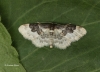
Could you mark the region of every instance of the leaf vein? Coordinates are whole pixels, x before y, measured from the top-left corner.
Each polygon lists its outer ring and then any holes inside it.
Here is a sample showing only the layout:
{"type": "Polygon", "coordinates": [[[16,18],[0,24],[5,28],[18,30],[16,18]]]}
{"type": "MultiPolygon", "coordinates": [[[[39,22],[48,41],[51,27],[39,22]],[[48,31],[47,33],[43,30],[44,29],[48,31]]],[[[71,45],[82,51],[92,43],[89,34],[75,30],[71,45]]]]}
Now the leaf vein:
{"type": "Polygon", "coordinates": [[[92,24],[99,23],[100,21],[99,19],[98,21],[92,22],[85,24],[81,25],[83,26],[94,25],[92,24]]]}
{"type": "Polygon", "coordinates": [[[36,49],[24,57],[19,61],[23,61],[24,60],[37,51],[38,51],[39,48],[36,48],[36,49]]]}
{"type": "MultiPolygon", "coordinates": [[[[91,6],[93,6],[93,5],[89,3],[84,0],[83,1],[83,2],[91,6]]],[[[95,6],[94,8],[100,9],[100,8],[95,6]]]]}
{"type": "Polygon", "coordinates": [[[26,11],[26,12],[16,19],[16,21],[10,26],[8,30],[14,25],[22,18],[27,14],[36,8],[44,4],[44,3],[51,2],[53,1],[44,1],[46,2],[41,2],[41,3],[33,7],[26,11]]]}
{"type": "Polygon", "coordinates": [[[75,9],[77,7],[75,7],[71,9],[62,13],[53,19],[51,20],[53,21],[65,14],[75,9]]]}
{"type": "Polygon", "coordinates": [[[92,10],[100,1],[99,2],[93,5],[89,11],[86,17],[81,25],[83,25],[86,21],[92,11],[92,10]]]}
{"type": "Polygon", "coordinates": [[[49,69],[45,70],[38,71],[36,72],[46,71],[50,71],[56,68],[57,67],[58,67],[71,60],[76,58],[85,54],[87,54],[95,50],[96,49],[100,48],[100,46],[96,47],[98,48],[94,48],[88,51],[76,56],[70,59],[66,60],[65,60],[57,65],[49,69]]]}

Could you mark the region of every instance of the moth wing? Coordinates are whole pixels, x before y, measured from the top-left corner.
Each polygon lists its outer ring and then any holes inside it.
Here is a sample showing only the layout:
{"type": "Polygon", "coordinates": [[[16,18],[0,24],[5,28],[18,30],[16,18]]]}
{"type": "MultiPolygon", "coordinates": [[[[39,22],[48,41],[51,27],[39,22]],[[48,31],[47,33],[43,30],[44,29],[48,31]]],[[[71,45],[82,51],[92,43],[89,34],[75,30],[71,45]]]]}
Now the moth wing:
{"type": "Polygon", "coordinates": [[[77,26],[76,25],[76,29],[72,32],[74,33],[67,33],[65,37],[65,38],[69,39],[72,43],[73,42],[77,41],[87,33],[86,31],[83,27],[77,26]]]}
{"type": "MultiPolygon", "coordinates": [[[[43,47],[48,45],[48,43],[43,41],[45,40],[43,39],[42,39],[40,35],[36,32],[32,32],[30,26],[29,28],[29,24],[23,24],[25,25],[21,25],[18,30],[19,30],[19,31],[23,36],[25,39],[31,40],[33,44],[37,47],[43,47]]],[[[46,41],[48,41],[47,38],[46,41]]]]}
{"type": "Polygon", "coordinates": [[[77,41],[83,36],[86,34],[86,30],[82,27],[78,26],[76,26],[76,29],[72,32],[74,33],[67,33],[64,37],[63,35],[62,39],[58,40],[60,39],[55,39],[54,42],[55,42],[54,45],[60,49],[66,49],[69,45],[70,47],[71,42],[73,42],[77,41]]]}
{"type": "Polygon", "coordinates": [[[56,41],[55,39],[54,46],[60,49],[66,49],[66,47],[68,47],[71,43],[71,41],[67,39],[64,37],[60,40],[57,39],[56,41]]]}
{"type": "Polygon", "coordinates": [[[42,39],[41,36],[37,37],[36,39],[32,40],[32,43],[37,47],[41,47],[39,48],[50,45],[48,43],[48,39],[42,39]]]}
{"type": "Polygon", "coordinates": [[[39,37],[38,33],[36,32],[32,32],[30,27],[29,29],[29,24],[23,24],[25,25],[21,25],[18,29],[19,31],[23,36],[24,38],[29,40],[33,40],[38,37],[39,37]]]}
{"type": "Polygon", "coordinates": [[[60,49],[64,49],[68,46],[70,45],[71,41],[66,38],[65,37],[61,35],[63,28],[59,29],[55,29],[54,33],[55,31],[55,35],[57,35],[57,38],[54,38],[54,46],[60,49]]]}

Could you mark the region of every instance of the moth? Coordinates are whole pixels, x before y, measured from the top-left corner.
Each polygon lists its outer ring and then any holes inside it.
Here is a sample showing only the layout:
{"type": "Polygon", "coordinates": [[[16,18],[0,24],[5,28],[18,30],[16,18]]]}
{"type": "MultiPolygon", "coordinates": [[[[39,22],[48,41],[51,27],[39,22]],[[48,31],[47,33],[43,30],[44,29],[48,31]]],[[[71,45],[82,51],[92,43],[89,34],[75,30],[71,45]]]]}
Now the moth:
{"type": "Polygon", "coordinates": [[[73,42],[77,41],[87,33],[87,31],[85,30],[86,29],[80,26],[77,26],[73,24],[67,24],[51,23],[41,23],[37,22],[39,23],[35,23],[25,24],[21,25],[18,29],[21,34],[22,34],[24,38],[32,41],[32,42],[35,46],[40,48],[46,46],[50,46],[50,48],[54,48],[52,47],[54,46],[60,49],[66,49],[69,45],[70,47],[71,42],[73,42]]]}

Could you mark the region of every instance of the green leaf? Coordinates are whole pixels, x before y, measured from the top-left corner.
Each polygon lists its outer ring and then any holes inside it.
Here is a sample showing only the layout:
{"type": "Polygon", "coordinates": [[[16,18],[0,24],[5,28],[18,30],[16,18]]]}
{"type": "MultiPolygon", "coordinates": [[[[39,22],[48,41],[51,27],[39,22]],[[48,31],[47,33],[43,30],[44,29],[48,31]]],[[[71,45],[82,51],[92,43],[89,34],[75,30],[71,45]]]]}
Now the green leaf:
{"type": "Polygon", "coordinates": [[[20,61],[28,72],[100,72],[100,31],[100,0],[8,0],[0,0],[0,13],[2,17],[2,21],[5,26],[11,35],[12,41],[13,46],[16,48],[20,56],[20,61]],[[65,50],[61,50],[56,48],[50,49],[49,47],[39,48],[35,47],[31,42],[23,38],[21,34],[18,31],[18,27],[23,24],[27,23],[31,23],[34,22],[48,22],[67,23],[73,23],[77,25],[83,26],[87,31],[87,34],[82,38],[78,41],[73,43],[65,50]]]}
{"type": "Polygon", "coordinates": [[[20,64],[18,58],[18,54],[14,47],[12,46],[11,45],[11,38],[9,34],[5,28],[2,24],[1,21],[1,16],[0,18],[0,72],[26,72],[22,65],[20,64]]]}

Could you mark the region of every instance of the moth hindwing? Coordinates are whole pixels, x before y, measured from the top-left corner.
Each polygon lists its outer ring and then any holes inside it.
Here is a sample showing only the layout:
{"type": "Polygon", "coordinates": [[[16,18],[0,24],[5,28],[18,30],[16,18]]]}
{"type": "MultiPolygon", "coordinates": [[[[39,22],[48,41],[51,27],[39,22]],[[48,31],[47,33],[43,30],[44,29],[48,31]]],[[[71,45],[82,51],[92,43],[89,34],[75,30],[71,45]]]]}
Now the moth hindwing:
{"type": "Polygon", "coordinates": [[[66,49],[69,45],[70,47],[71,42],[77,41],[83,36],[87,33],[85,29],[86,28],[80,27],[82,26],[77,26],[73,24],[65,24],[49,23],[32,23],[28,24],[25,24],[20,26],[18,30],[19,30],[19,31],[23,36],[25,39],[31,40],[33,44],[37,47],[41,47],[39,48],[46,46],[50,46],[51,49],[53,46],[54,46],[60,49],[66,49]]]}

